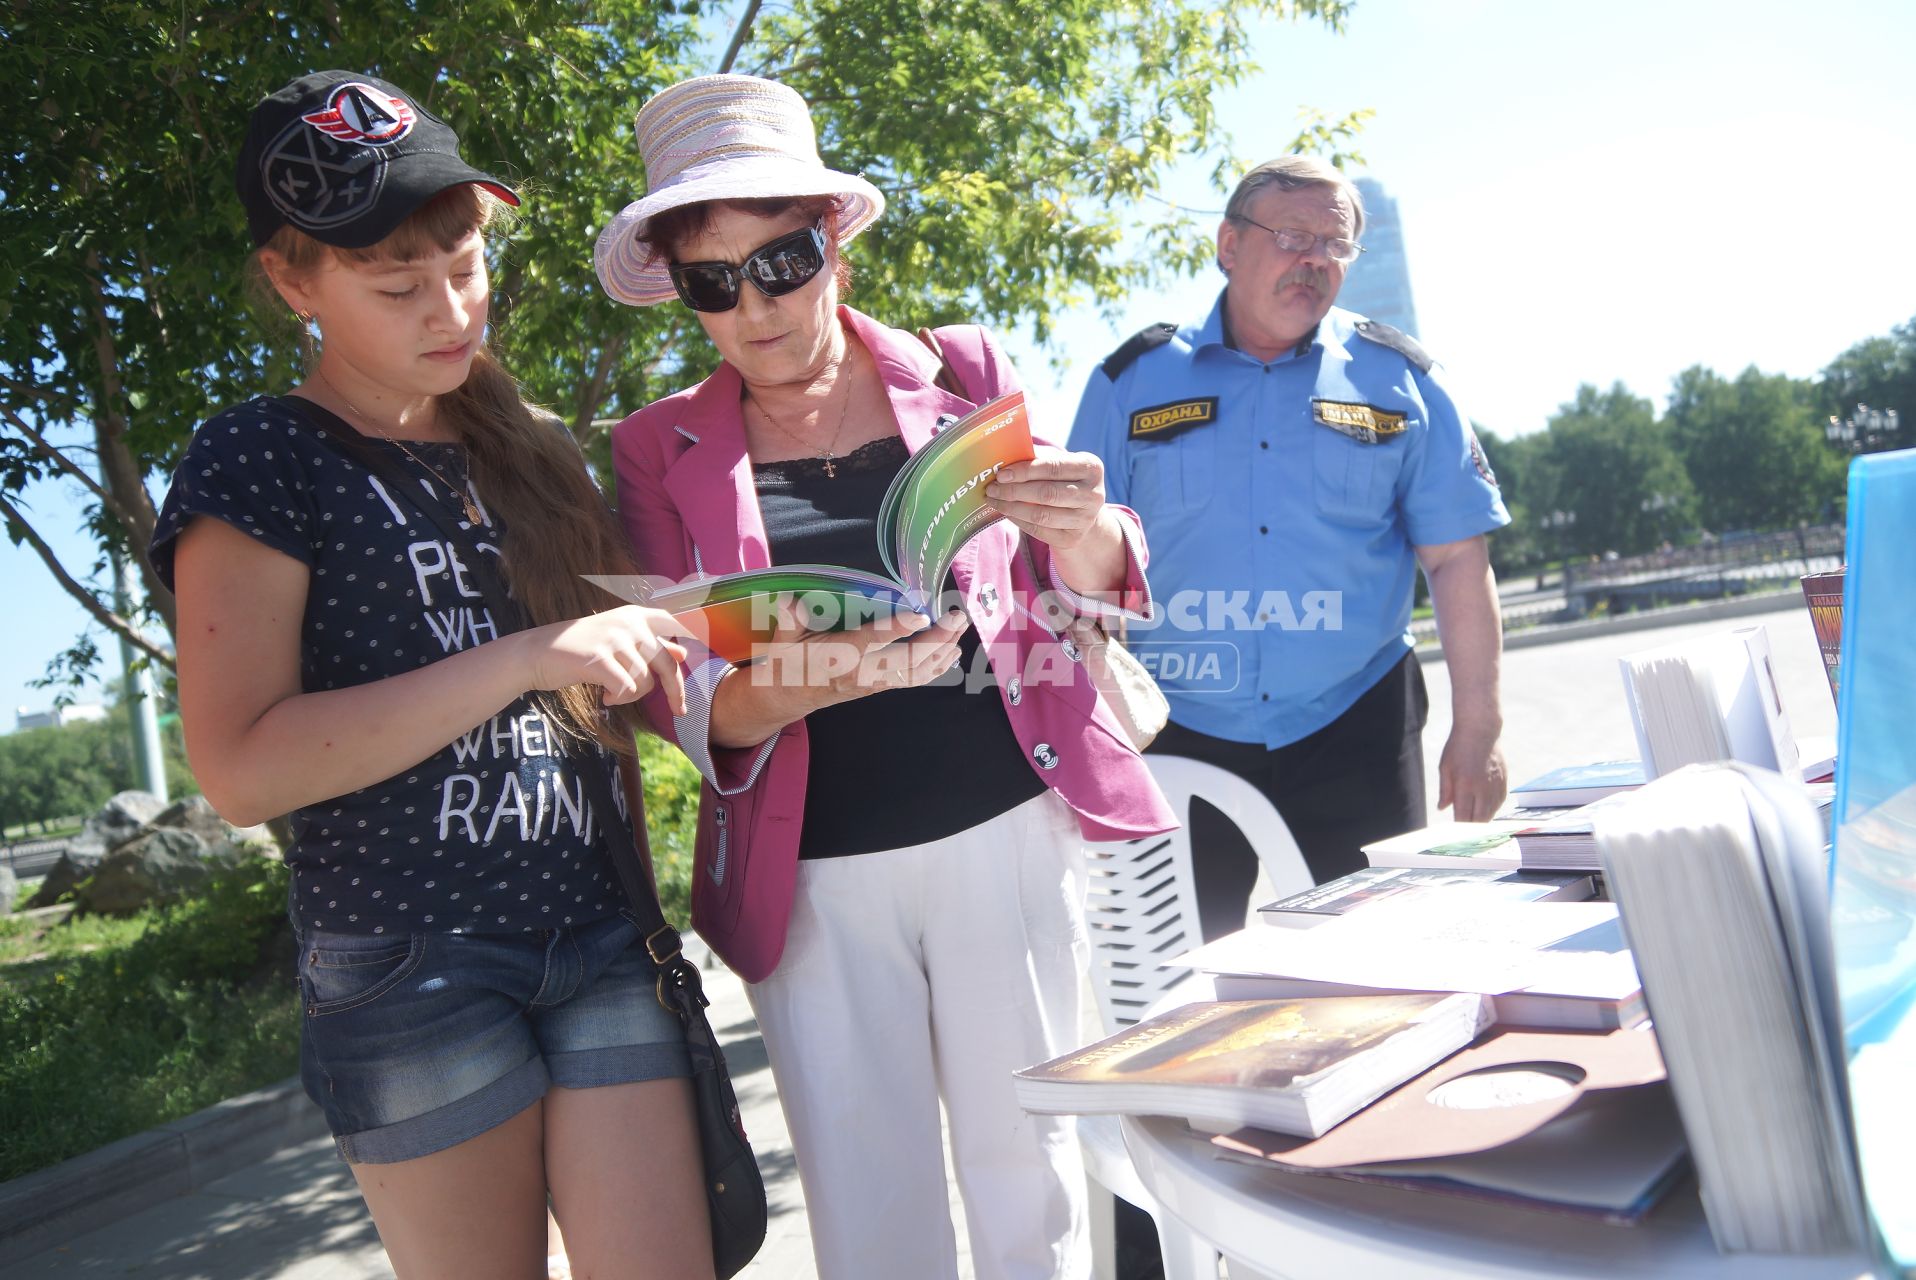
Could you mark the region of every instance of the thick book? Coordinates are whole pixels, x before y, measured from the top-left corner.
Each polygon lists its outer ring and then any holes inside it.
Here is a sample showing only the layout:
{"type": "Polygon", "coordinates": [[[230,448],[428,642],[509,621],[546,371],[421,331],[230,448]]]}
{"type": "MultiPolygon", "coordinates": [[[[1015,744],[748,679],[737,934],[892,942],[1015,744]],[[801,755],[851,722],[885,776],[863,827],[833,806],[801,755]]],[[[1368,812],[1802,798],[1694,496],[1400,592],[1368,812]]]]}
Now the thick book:
{"type": "Polygon", "coordinates": [[[1290,928],[1309,928],[1385,900],[1418,898],[1453,900],[1459,895],[1472,895],[1499,901],[1581,901],[1595,895],[1594,877],[1589,874],[1509,872],[1478,868],[1436,869],[1422,868],[1369,867],[1257,908],[1263,922],[1290,928]]]}
{"type": "Polygon", "coordinates": [[[1744,765],[1693,766],[1647,785],[1600,818],[1596,832],[1609,885],[1623,914],[1683,1124],[1694,1155],[1705,1212],[1719,1248],[1727,1252],[1840,1254],[1863,1247],[1866,1237],[1850,1114],[1823,841],[1811,802],[1795,780],[1744,765]]]}
{"type": "Polygon", "coordinates": [[[1801,777],[1798,751],[1781,698],[1766,628],[1756,625],[1682,641],[1620,658],[1627,703],[1646,776],[1656,778],[1689,764],[1735,760],[1776,771],[1787,777],[1801,777]]]}
{"type": "Polygon", "coordinates": [[[1193,1004],[1153,1017],[1092,1045],[1014,1073],[1016,1098],[1027,1111],[1049,1114],[1128,1114],[1179,1117],[1215,1131],[1251,1126],[1304,1136],[1320,1136],[1356,1111],[1473,1041],[1486,1024],[1484,1002],[1475,995],[1387,995],[1344,999],[1219,1001],[1193,1004]]]}
{"type": "Polygon", "coordinates": [[[1504,872],[1517,870],[1521,861],[1513,836],[1530,823],[1500,819],[1481,823],[1458,822],[1442,823],[1367,844],[1361,849],[1371,867],[1443,868],[1490,868],[1504,872]]]}
{"type": "Polygon", "coordinates": [[[1002,467],[1035,457],[1023,391],[995,398],[941,431],[899,470],[880,502],[876,538],[885,576],[840,566],[808,564],[782,565],[655,587],[615,576],[590,579],[624,598],[672,613],[711,652],[733,663],[750,662],[774,642],[801,632],[835,632],[904,612],[931,612],[953,559],[974,535],[1002,518],[985,497],[985,488],[1002,467]]]}
{"type": "Polygon", "coordinates": [[[1255,928],[1228,935],[1188,952],[1179,963],[1211,976],[1220,999],[1348,996],[1398,991],[1475,993],[1491,997],[1493,1019],[1500,1024],[1543,1029],[1602,1030],[1640,1025],[1646,1017],[1642,987],[1623,937],[1614,904],[1599,902],[1502,902],[1474,899],[1386,901],[1306,930],[1255,928]]]}
{"type": "Polygon", "coordinates": [[[1512,788],[1508,798],[1513,805],[1525,807],[1564,807],[1585,805],[1621,791],[1635,789],[1647,780],[1642,762],[1636,758],[1561,767],[1512,788]]]}
{"type": "Polygon", "coordinates": [[[1801,576],[1802,589],[1833,700],[1839,700],[1841,643],[1846,572],[1840,568],[1832,572],[1801,576]]]}
{"type": "Polygon", "coordinates": [[[1602,867],[1595,840],[1595,824],[1603,813],[1621,803],[1629,793],[1619,792],[1574,809],[1570,809],[1517,833],[1515,837],[1522,868],[1529,871],[1601,871],[1602,867]]]}

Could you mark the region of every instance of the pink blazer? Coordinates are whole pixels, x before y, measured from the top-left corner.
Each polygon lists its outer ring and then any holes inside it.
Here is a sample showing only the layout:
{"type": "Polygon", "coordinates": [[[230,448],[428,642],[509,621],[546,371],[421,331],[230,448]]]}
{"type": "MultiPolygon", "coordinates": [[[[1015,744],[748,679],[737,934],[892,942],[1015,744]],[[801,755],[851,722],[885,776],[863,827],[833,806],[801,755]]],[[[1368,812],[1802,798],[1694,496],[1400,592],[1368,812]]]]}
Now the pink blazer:
{"type": "MultiPolygon", "coordinates": [[[[1124,839],[1167,831],[1178,825],[1151,775],[1101,700],[1072,647],[1058,644],[1059,613],[1113,613],[1118,609],[1076,596],[1053,576],[1049,548],[1034,540],[1035,581],[1010,523],[1003,521],[981,532],[959,553],[952,579],[991,662],[1012,728],[1030,766],[1073,809],[1088,840],[1124,839]]],[[[651,722],[676,742],[704,775],[693,895],[694,927],[749,982],[769,975],[783,950],[804,809],[809,739],[802,719],[755,748],[716,748],[709,741],[711,693],[727,664],[711,657],[688,671],[689,714],[675,718],[656,692],[646,702],[651,722]]],[[[612,432],[619,505],[642,572],[675,580],[770,567],[769,547],[754,489],[741,406],[742,379],[723,363],[699,386],[646,406],[612,432]]],[[[940,364],[920,340],[842,306],[839,315],[873,355],[905,443],[914,454],[932,438],[940,415],[962,415],[976,406],[935,386],[940,364]]],[[[957,325],[938,334],[955,375],[981,401],[1017,388],[1016,375],[983,329],[957,325]]],[[[1135,513],[1115,507],[1124,519],[1129,561],[1122,605],[1133,617],[1149,611],[1145,545],[1135,513]]]]}

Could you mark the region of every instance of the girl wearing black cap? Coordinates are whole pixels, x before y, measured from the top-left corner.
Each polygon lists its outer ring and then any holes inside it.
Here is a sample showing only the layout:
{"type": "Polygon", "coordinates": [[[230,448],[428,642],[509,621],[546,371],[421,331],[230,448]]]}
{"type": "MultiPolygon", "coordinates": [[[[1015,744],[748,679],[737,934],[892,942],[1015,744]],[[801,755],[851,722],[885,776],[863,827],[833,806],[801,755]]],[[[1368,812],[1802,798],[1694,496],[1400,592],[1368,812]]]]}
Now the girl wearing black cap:
{"type": "Polygon", "coordinates": [[[239,164],[238,185],[265,279],[322,340],[305,384],[221,412],[202,426],[178,468],[152,543],[155,566],[179,596],[178,667],[183,720],[196,777],[222,815],[243,825],[291,813],[292,916],[300,939],[303,1078],[354,1171],[399,1276],[526,1277],[541,1274],[548,1198],[575,1266],[596,1276],[698,1277],[712,1274],[682,1028],[651,992],[656,970],[622,904],[606,841],[620,803],[597,779],[633,746],[623,710],[656,686],[682,712],[681,650],[664,613],[613,603],[580,575],[632,571],[622,540],[567,433],[532,412],[484,347],[488,300],[484,230],[511,188],[460,160],[453,131],[395,87],[369,76],[330,71],[301,78],[258,104],[239,164]]]}

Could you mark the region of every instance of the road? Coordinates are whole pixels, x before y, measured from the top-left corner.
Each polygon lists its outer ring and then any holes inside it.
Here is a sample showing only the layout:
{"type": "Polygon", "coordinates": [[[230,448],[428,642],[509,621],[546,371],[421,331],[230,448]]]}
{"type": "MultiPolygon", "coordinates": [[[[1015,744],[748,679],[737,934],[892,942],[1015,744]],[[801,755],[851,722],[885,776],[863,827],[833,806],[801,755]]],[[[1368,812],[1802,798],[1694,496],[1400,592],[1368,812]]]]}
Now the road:
{"type": "MultiPolygon", "coordinates": [[[[1501,685],[1505,726],[1503,749],[1513,784],[1562,766],[1638,756],[1617,659],[1627,654],[1748,624],[1767,627],[1785,710],[1797,739],[1835,735],[1835,709],[1806,609],[1799,594],[1790,593],[1769,613],[1565,641],[1514,650],[1504,654],[1501,685]]],[[[1427,790],[1433,807],[1437,797],[1436,764],[1451,723],[1450,688],[1446,664],[1438,660],[1423,665],[1432,707],[1425,739],[1427,790]]]]}

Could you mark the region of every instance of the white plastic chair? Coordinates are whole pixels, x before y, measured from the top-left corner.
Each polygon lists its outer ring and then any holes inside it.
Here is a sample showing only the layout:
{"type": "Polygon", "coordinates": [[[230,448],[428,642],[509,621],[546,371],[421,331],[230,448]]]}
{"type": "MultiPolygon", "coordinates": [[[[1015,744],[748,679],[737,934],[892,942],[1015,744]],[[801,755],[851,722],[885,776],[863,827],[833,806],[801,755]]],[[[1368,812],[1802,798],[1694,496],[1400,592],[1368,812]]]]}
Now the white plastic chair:
{"type": "MultiPolygon", "coordinates": [[[[1086,916],[1092,952],[1090,974],[1104,1035],[1135,1023],[1190,971],[1172,962],[1200,942],[1189,832],[1191,802],[1201,798],[1236,823],[1256,852],[1275,892],[1284,896],[1312,885],[1303,857],[1282,818],[1257,789],[1224,769],[1187,758],[1147,755],[1146,760],[1182,827],[1166,835],[1088,846],[1089,882],[1086,916]]],[[[1153,1200],[1137,1178],[1114,1116],[1080,1116],[1077,1127],[1088,1173],[1100,1186],[1150,1213],[1157,1227],[1167,1280],[1216,1280],[1218,1255],[1153,1200]]]]}

